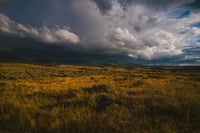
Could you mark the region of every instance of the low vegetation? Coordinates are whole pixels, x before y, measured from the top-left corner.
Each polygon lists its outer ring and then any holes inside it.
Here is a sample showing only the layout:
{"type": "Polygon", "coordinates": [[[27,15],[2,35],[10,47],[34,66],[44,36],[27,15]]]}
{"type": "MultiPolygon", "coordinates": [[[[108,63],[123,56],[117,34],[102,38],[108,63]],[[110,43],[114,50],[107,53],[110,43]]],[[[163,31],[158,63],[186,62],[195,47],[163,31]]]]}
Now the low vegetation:
{"type": "Polygon", "coordinates": [[[50,66],[26,64],[8,63],[0,63],[0,133],[113,133],[200,133],[200,67],[134,67],[130,68],[116,67],[97,67],[58,65],[50,66]]]}

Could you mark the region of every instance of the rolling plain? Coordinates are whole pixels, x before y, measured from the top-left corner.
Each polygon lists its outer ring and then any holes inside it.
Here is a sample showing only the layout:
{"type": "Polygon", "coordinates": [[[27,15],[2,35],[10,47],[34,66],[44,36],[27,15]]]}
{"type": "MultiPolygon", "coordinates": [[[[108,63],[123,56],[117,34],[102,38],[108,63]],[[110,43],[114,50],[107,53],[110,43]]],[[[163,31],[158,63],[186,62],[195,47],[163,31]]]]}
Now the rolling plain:
{"type": "Polygon", "coordinates": [[[0,63],[0,133],[200,133],[200,67],[131,67],[109,66],[104,67],[90,66],[54,65],[43,65],[19,63],[0,63]]]}

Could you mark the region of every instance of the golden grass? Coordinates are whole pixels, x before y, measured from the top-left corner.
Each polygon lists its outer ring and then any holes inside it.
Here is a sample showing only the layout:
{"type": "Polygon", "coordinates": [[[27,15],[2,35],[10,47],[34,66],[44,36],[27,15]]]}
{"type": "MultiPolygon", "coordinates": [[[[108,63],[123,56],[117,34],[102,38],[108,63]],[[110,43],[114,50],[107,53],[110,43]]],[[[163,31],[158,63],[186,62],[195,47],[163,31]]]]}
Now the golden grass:
{"type": "Polygon", "coordinates": [[[78,133],[76,132],[97,133],[113,132],[126,133],[175,133],[200,132],[200,81],[200,69],[197,67],[135,67],[131,68],[115,67],[72,66],[68,65],[47,66],[29,64],[11,63],[0,63],[0,132],[3,133],[63,133],[78,133]]]}

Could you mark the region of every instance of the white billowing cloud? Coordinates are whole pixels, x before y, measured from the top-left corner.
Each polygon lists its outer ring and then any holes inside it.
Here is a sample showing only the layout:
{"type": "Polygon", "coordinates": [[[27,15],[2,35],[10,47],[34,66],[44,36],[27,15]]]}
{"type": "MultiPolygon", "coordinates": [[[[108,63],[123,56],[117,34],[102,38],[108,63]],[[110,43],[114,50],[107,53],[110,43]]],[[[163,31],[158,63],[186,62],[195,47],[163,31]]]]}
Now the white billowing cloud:
{"type": "MultiPolygon", "coordinates": [[[[156,12],[145,7],[141,5],[132,5],[125,10],[121,7],[119,3],[115,1],[112,1],[112,7],[107,14],[104,14],[104,18],[106,19],[109,24],[108,30],[104,32],[107,33],[105,38],[107,39],[110,45],[117,47],[117,49],[122,51],[131,57],[136,58],[141,57],[149,60],[166,56],[172,56],[182,54],[182,49],[180,46],[183,42],[183,38],[169,29],[174,29],[169,27],[173,26],[165,24],[167,17],[164,12],[156,12]]],[[[169,23],[174,25],[174,21],[169,23]]]]}
{"type": "Polygon", "coordinates": [[[51,29],[45,26],[42,28],[35,28],[30,26],[26,26],[22,24],[18,23],[14,21],[13,21],[6,16],[2,14],[0,14],[0,31],[4,33],[11,34],[19,36],[26,37],[34,38],[47,43],[73,43],[75,44],[79,42],[80,41],[79,37],[75,34],[67,30],[69,29],[66,28],[53,28],[51,29]]]}
{"type": "MultiPolygon", "coordinates": [[[[124,10],[122,6],[115,0],[111,1],[112,6],[106,13],[102,14],[103,18],[104,18],[108,25],[105,31],[105,39],[109,42],[108,46],[112,46],[119,51],[121,51],[131,57],[137,58],[140,57],[151,60],[162,57],[167,57],[184,54],[184,49],[189,45],[192,47],[198,44],[194,41],[199,39],[200,32],[200,28],[190,26],[192,23],[196,23],[200,21],[200,12],[192,12],[190,16],[179,18],[170,17],[169,12],[160,10],[159,12],[151,9],[144,5],[138,4],[134,4],[130,5],[124,10]]],[[[168,10],[176,10],[177,8],[176,6],[168,10]]]]}
{"type": "Polygon", "coordinates": [[[150,59],[165,56],[169,56],[178,55],[182,53],[181,49],[178,47],[177,46],[181,41],[181,39],[180,39],[172,33],[165,31],[159,31],[159,32],[152,34],[154,35],[148,35],[150,36],[145,39],[143,39],[147,44],[144,46],[148,46],[140,53],[146,58],[150,59]]]}
{"type": "Polygon", "coordinates": [[[169,56],[181,54],[181,49],[177,48],[175,44],[180,43],[180,40],[174,35],[173,34],[166,31],[161,31],[154,33],[148,34],[148,36],[144,37],[141,36],[139,37],[130,33],[128,29],[122,29],[118,27],[115,31],[114,33],[110,34],[110,36],[108,37],[110,41],[110,43],[117,45],[119,49],[120,49],[127,52],[129,56],[137,58],[138,56],[147,59],[151,59],[160,57],[165,56],[169,56]]]}
{"type": "Polygon", "coordinates": [[[192,26],[192,24],[196,23],[200,21],[200,13],[198,12],[193,12],[190,17],[188,17],[180,19],[165,19],[165,22],[163,22],[162,26],[170,32],[178,34],[179,38],[181,38],[181,44],[180,42],[179,47],[183,47],[181,48],[187,47],[191,47],[195,46],[196,42],[196,40],[199,40],[200,30],[200,28],[192,26]]]}
{"type": "Polygon", "coordinates": [[[118,45],[124,47],[126,47],[128,45],[134,44],[133,45],[138,43],[137,40],[137,38],[133,35],[130,33],[128,29],[122,29],[118,27],[113,34],[112,38],[111,36],[111,41],[113,41],[118,45]]]}
{"type": "Polygon", "coordinates": [[[127,54],[128,56],[136,58],[140,57],[151,60],[152,59],[159,58],[165,56],[171,56],[181,54],[181,49],[177,46],[181,43],[181,39],[175,34],[162,27],[164,26],[162,24],[164,13],[162,12],[158,13],[152,10],[152,11],[141,5],[132,5],[124,11],[123,7],[116,1],[112,1],[112,7],[104,17],[109,25],[108,30],[104,32],[106,32],[106,37],[105,37],[108,41],[110,45],[117,47],[117,50],[121,50],[122,52],[127,54]]]}
{"type": "Polygon", "coordinates": [[[68,31],[67,28],[57,28],[49,29],[49,28],[45,26],[46,27],[44,27],[41,29],[39,29],[40,33],[40,34],[37,35],[36,33],[36,37],[40,38],[39,39],[44,41],[48,43],[73,43],[75,44],[79,42],[80,40],[78,36],[73,33],[68,31]]]}

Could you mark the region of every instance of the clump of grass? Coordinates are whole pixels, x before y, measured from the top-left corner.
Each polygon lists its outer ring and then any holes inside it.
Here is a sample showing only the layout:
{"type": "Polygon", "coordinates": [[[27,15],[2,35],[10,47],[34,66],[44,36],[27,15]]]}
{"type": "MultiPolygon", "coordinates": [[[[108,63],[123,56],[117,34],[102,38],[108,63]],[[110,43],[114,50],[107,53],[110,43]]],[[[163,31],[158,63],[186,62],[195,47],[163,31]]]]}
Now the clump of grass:
{"type": "Polygon", "coordinates": [[[103,84],[99,84],[101,85],[93,85],[93,86],[89,88],[85,88],[84,91],[91,94],[92,93],[109,93],[113,91],[108,87],[110,86],[103,84]]]}

